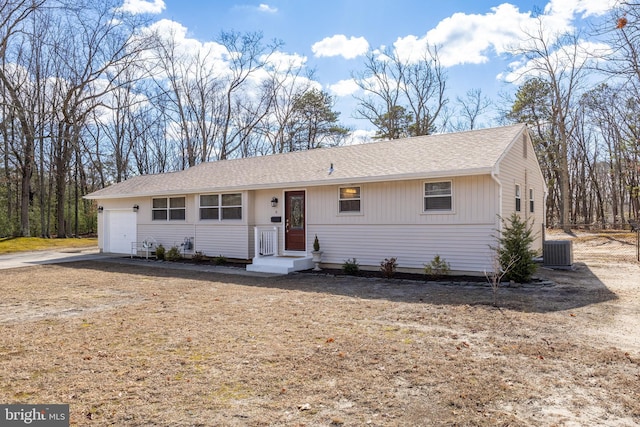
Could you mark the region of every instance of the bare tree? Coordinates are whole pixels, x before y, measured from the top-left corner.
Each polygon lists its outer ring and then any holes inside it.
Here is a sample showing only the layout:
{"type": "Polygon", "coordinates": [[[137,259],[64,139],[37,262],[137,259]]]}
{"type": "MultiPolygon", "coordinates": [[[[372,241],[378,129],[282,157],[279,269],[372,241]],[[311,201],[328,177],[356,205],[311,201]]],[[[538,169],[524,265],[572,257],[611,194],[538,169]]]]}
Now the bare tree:
{"type": "Polygon", "coordinates": [[[449,102],[445,95],[447,77],[439,59],[437,48],[428,45],[426,50],[418,61],[412,62],[400,62],[400,58],[396,58],[397,68],[404,69],[400,74],[403,78],[401,88],[414,121],[410,127],[410,134],[414,136],[430,134],[438,130],[438,120],[443,107],[449,102]]]}
{"type": "Polygon", "coordinates": [[[282,153],[290,150],[292,144],[291,140],[296,130],[291,128],[295,125],[295,103],[311,86],[311,74],[305,74],[305,68],[291,60],[284,63],[268,67],[269,77],[264,86],[265,90],[269,92],[271,98],[270,109],[259,127],[259,132],[266,143],[264,147],[256,147],[258,153],[265,154],[282,153]]]}
{"type": "Polygon", "coordinates": [[[539,16],[535,29],[524,31],[526,41],[518,47],[511,50],[511,54],[525,58],[527,62],[526,74],[536,76],[547,83],[550,91],[551,113],[549,117],[555,139],[555,151],[554,156],[557,162],[556,167],[559,180],[559,195],[560,225],[565,231],[569,231],[571,222],[571,195],[569,165],[569,148],[575,128],[571,115],[573,110],[576,106],[585,82],[585,73],[588,54],[580,49],[580,39],[578,34],[549,35],[545,30],[542,20],[539,16]]]}
{"type": "Polygon", "coordinates": [[[353,75],[355,81],[365,95],[355,97],[359,104],[355,112],[355,117],[367,120],[377,128],[376,134],[378,138],[387,139],[399,139],[407,134],[407,124],[402,121],[399,109],[405,110],[401,105],[400,97],[401,93],[400,87],[402,79],[400,71],[393,66],[398,62],[389,61],[385,58],[381,58],[377,52],[369,52],[365,58],[364,71],[353,75]]]}
{"type": "Polygon", "coordinates": [[[456,99],[459,110],[460,122],[456,126],[456,130],[471,130],[476,129],[478,119],[492,104],[491,100],[482,94],[482,89],[470,89],[466,94],[464,98],[458,96],[456,99]]]}
{"type": "Polygon", "coordinates": [[[175,32],[167,35],[157,35],[158,42],[155,51],[155,70],[151,71],[162,96],[150,100],[162,102],[171,101],[161,106],[176,126],[170,126],[167,130],[174,134],[174,139],[181,147],[181,169],[209,160],[216,138],[220,136],[220,128],[222,109],[223,76],[214,70],[217,60],[211,46],[189,51],[178,43],[175,32]]]}
{"type": "Polygon", "coordinates": [[[264,96],[266,92],[247,87],[256,82],[252,78],[261,70],[265,68],[274,52],[281,46],[282,42],[275,40],[268,44],[263,44],[263,33],[257,32],[243,34],[233,31],[220,33],[219,42],[226,48],[228,55],[227,59],[230,74],[226,83],[224,94],[225,98],[222,116],[222,124],[221,139],[217,158],[223,160],[232,156],[234,152],[242,147],[246,139],[247,131],[256,128],[269,109],[270,104],[273,100],[271,96],[264,96]],[[234,127],[234,112],[237,117],[242,112],[238,110],[252,111],[253,120],[244,120],[241,127],[234,127]],[[247,96],[251,96],[252,92],[263,94],[247,108],[245,101],[247,96]]]}
{"type": "Polygon", "coordinates": [[[38,72],[38,64],[34,62],[37,58],[32,57],[28,48],[29,38],[25,34],[24,29],[29,18],[43,5],[45,1],[11,0],[0,5],[0,57],[3,61],[0,65],[0,80],[3,90],[3,112],[2,125],[6,148],[5,155],[11,150],[19,166],[21,187],[20,196],[20,227],[19,236],[30,236],[30,224],[29,211],[32,194],[31,181],[35,166],[36,116],[33,103],[34,99],[30,94],[33,87],[30,71],[38,72]],[[10,136],[6,126],[11,126],[14,117],[20,129],[19,134],[12,128],[10,136]],[[12,57],[13,61],[8,62],[8,57],[12,57]]]}
{"type": "Polygon", "coordinates": [[[57,11],[57,32],[52,35],[51,43],[55,46],[57,82],[54,95],[57,99],[58,105],[55,129],[52,140],[53,144],[53,165],[55,172],[55,187],[57,234],[59,238],[69,235],[69,227],[65,212],[65,204],[67,193],[67,180],[73,154],[79,148],[82,132],[92,112],[102,104],[106,95],[127,84],[124,72],[140,60],[140,53],[148,47],[148,40],[142,37],[132,37],[134,27],[124,24],[130,22],[116,10],[116,3],[95,1],[57,11]]]}
{"type": "Polygon", "coordinates": [[[388,49],[383,52],[369,52],[365,58],[364,71],[354,74],[354,80],[364,94],[356,97],[359,104],[354,116],[367,120],[377,128],[376,137],[380,139],[395,139],[407,136],[427,135],[439,129],[437,124],[444,107],[448,101],[445,94],[447,78],[439,60],[436,48],[428,47],[419,59],[401,57],[397,51],[388,49]]]}

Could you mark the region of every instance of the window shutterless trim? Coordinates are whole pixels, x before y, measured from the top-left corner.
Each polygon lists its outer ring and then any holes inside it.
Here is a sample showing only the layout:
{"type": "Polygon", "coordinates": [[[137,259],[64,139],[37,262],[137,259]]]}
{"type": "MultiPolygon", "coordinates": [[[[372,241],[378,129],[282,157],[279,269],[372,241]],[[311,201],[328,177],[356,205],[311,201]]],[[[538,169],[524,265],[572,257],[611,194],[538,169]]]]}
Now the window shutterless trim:
{"type": "Polygon", "coordinates": [[[441,181],[427,181],[423,183],[423,213],[452,213],[454,208],[453,203],[453,180],[443,180],[441,181]]]}
{"type": "Polygon", "coordinates": [[[200,221],[242,221],[243,199],[243,193],[208,193],[198,195],[198,217],[200,221]],[[210,204],[202,204],[203,198],[211,198],[210,204]],[[203,218],[203,213],[207,213],[207,217],[203,218]]]}
{"type": "Polygon", "coordinates": [[[351,186],[342,186],[338,187],[338,214],[362,214],[362,187],[358,185],[353,185],[351,186]],[[344,197],[345,194],[353,194],[353,197],[344,197]],[[342,191],[345,190],[345,193],[342,191]]]}
{"type": "Polygon", "coordinates": [[[152,221],[186,221],[186,196],[167,196],[165,197],[152,197],[152,221]]]}

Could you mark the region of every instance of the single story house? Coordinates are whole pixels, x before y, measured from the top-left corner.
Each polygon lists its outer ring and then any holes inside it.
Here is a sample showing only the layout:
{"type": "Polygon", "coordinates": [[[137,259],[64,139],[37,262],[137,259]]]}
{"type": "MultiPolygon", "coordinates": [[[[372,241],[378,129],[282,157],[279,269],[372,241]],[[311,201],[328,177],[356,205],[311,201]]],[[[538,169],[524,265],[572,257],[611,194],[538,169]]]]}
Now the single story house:
{"type": "Polygon", "coordinates": [[[453,273],[482,274],[493,269],[493,250],[501,225],[500,218],[508,218],[513,211],[532,222],[536,237],[533,249],[542,251],[546,187],[527,127],[521,124],[494,128],[424,136],[363,144],[203,163],[183,171],[134,177],[87,195],[98,203],[98,240],[100,250],[107,253],[140,254],[144,242],[178,247],[187,255],[196,251],[208,256],[223,256],[229,259],[251,260],[248,270],[286,273],[313,267],[311,256],[315,235],[319,239],[323,266],[339,267],[347,260],[356,259],[361,268],[377,269],[385,258],[396,257],[399,271],[421,270],[437,255],[449,263],[453,273]]]}

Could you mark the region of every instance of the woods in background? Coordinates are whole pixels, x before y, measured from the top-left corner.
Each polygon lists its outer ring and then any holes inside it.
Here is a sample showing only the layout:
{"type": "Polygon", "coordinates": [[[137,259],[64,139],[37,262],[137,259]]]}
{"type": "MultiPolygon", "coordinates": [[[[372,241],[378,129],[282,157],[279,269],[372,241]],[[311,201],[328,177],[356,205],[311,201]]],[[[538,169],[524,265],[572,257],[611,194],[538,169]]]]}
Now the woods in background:
{"type": "MultiPolygon", "coordinates": [[[[340,123],[333,96],[323,90],[299,56],[283,54],[281,41],[265,41],[261,33],[220,32],[216,40],[194,48],[185,41],[184,28],[174,22],[168,32],[165,23],[153,22],[123,12],[115,0],[7,0],[0,7],[0,236],[72,236],[96,231],[96,207],[81,196],[134,175],[178,171],[204,162],[333,146],[347,143],[351,130],[340,123]]],[[[430,45],[424,55],[405,59],[392,50],[370,52],[352,78],[360,90],[355,97],[357,108],[351,113],[376,131],[372,138],[389,139],[514,122],[529,123],[548,187],[547,224],[567,228],[577,224],[596,224],[600,227],[619,227],[640,215],[639,91],[640,71],[637,56],[640,25],[637,5],[627,2],[591,34],[601,45],[587,44],[578,33],[549,38],[541,27],[525,32],[527,41],[509,54],[528,60],[528,69],[513,79],[519,89],[498,104],[475,89],[449,103],[446,71],[439,60],[437,47],[430,45]],[[480,121],[493,111],[492,124],[480,121]]]]}

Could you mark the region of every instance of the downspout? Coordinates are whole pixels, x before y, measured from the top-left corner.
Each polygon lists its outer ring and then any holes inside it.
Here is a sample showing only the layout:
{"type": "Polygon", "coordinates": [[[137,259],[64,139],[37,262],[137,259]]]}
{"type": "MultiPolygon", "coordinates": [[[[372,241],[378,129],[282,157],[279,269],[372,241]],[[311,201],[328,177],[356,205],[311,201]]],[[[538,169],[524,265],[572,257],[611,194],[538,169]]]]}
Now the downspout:
{"type": "MultiPolygon", "coordinates": [[[[502,229],[502,221],[503,213],[502,209],[503,205],[503,196],[502,185],[500,181],[497,177],[499,173],[496,168],[491,169],[491,177],[493,181],[497,184],[498,190],[498,208],[497,206],[498,216],[496,229],[498,233],[497,237],[501,237],[502,229]]],[[[496,256],[497,258],[497,253],[495,253],[491,256],[496,256]]],[[[492,250],[493,253],[496,250],[492,250]]],[[[492,261],[495,262],[495,260],[492,261]]]]}
{"type": "Polygon", "coordinates": [[[496,176],[500,173],[494,168],[491,172],[491,177],[498,187],[498,210],[497,208],[499,218],[498,223],[497,230],[501,233],[501,227],[503,215],[502,209],[503,203],[502,185],[500,181],[496,176]]]}

